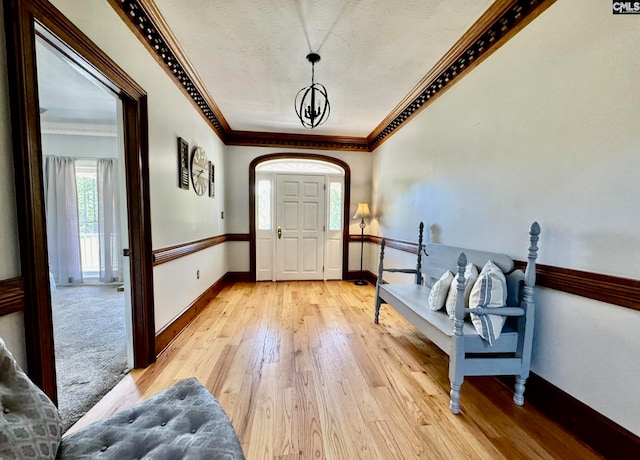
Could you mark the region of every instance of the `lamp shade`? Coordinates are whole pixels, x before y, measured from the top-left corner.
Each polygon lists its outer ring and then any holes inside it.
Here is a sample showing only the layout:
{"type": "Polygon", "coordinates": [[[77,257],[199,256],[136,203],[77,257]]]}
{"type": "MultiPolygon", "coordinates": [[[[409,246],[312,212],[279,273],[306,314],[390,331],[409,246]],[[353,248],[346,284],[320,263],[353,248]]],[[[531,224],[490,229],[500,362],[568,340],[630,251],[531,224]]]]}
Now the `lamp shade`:
{"type": "Polygon", "coordinates": [[[362,203],[358,203],[358,206],[356,212],[353,217],[354,219],[358,219],[371,217],[371,214],[369,210],[368,204],[366,203],[360,202],[362,203]]]}

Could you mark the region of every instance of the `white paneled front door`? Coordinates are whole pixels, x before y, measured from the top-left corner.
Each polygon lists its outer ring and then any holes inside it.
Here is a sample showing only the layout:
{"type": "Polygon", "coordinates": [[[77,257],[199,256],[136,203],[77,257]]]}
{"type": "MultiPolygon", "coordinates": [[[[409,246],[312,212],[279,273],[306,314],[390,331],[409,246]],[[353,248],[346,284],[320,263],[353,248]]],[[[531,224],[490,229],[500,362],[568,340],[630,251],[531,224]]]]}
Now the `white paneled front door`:
{"type": "Polygon", "coordinates": [[[283,174],[276,177],[276,280],[316,280],[323,279],[324,253],[325,207],[325,176],[283,174]]]}

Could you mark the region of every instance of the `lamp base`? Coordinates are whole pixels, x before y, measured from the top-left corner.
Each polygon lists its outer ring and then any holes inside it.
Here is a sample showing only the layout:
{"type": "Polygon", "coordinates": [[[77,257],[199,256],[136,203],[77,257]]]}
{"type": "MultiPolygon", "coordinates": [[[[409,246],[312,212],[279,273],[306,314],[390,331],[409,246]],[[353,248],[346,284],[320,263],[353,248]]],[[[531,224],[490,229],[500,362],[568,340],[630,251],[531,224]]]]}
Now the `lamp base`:
{"type": "Polygon", "coordinates": [[[354,284],[360,286],[364,286],[368,285],[368,282],[363,280],[358,280],[354,282],[354,284]]]}

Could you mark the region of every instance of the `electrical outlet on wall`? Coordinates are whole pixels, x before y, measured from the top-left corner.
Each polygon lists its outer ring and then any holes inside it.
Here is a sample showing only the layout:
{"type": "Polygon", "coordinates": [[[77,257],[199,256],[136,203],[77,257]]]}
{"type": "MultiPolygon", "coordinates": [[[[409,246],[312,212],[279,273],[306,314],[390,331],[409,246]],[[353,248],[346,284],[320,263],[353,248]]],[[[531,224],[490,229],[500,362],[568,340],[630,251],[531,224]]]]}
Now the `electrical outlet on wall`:
{"type": "Polygon", "coordinates": [[[196,273],[197,279],[200,279],[200,273],[199,268],[196,273]]]}

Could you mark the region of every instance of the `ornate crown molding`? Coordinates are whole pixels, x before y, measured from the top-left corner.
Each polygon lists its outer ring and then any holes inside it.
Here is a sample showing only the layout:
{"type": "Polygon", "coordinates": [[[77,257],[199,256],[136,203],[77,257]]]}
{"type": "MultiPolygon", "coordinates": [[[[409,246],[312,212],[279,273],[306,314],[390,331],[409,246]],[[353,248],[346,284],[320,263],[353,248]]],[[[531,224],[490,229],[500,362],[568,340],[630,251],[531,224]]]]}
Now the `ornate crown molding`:
{"type": "Polygon", "coordinates": [[[403,124],[420,111],[487,57],[552,4],[555,0],[513,0],[511,1],[496,1],[458,41],[422,80],[374,130],[368,137],[371,152],[403,124]]]}
{"type": "Polygon", "coordinates": [[[231,129],[177,42],[152,0],[107,0],[123,20],[192,101],[220,138],[226,145],[308,148],[314,149],[371,152],[415,115],[426,107],[440,95],[557,0],[497,0],[458,41],[421,81],[366,138],[239,131],[231,129]]]}
{"type": "Polygon", "coordinates": [[[90,124],[74,124],[55,122],[43,122],[41,125],[41,131],[45,134],[58,134],[82,136],[92,136],[113,137],[117,136],[117,127],[112,125],[90,124]]]}
{"type": "Polygon", "coordinates": [[[297,134],[289,134],[258,132],[239,131],[233,131],[227,140],[227,145],[272,147],[285,148],[305,148],[325,150],[354,151],[365,152],[369,152],[369,146],[366,138],[315,135],[297,134]]]}
{"type": "Polygon", "coordinates": [[[164,20],[153,3],[148,0],[108,0],[111,5],[130,28],[146,46],[151,53],[192,101],[224,143],[230,128],[216,104],[208,93],[164,20]]]}

